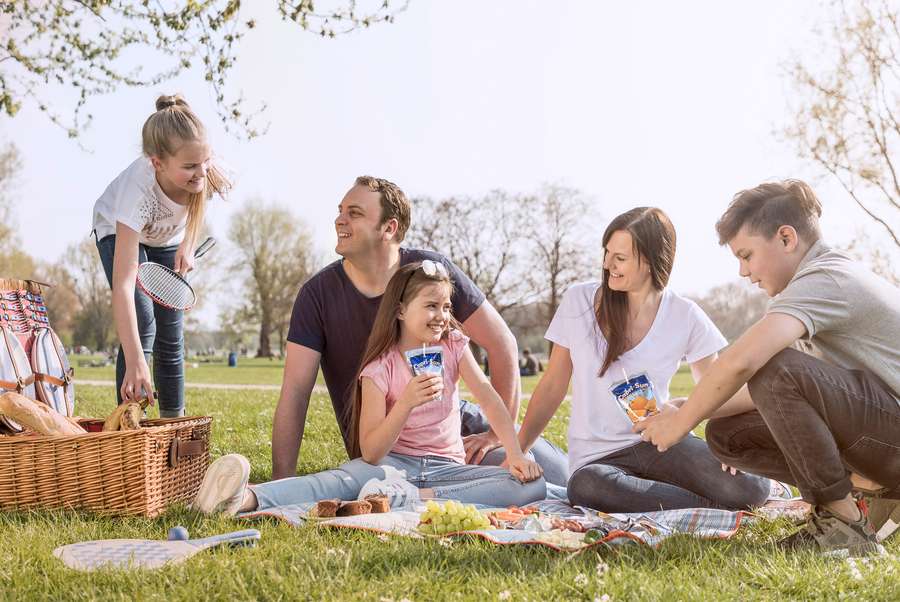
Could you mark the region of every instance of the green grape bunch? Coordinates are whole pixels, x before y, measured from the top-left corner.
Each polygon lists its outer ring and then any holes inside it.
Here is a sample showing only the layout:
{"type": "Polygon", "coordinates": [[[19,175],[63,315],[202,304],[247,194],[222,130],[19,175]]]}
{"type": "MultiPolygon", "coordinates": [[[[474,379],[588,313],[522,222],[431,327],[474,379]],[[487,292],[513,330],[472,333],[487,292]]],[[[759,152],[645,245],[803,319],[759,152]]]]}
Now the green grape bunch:
{"type": "Polygon", "coordinates": [[[449,500],[442,505],[431,499],[426,505],[426,509],[420,516],[419,531],[428,535],[442,535],[455,532],[468,531],[490,528],[490,520],[473,505],[468,505],[449,500]]]}

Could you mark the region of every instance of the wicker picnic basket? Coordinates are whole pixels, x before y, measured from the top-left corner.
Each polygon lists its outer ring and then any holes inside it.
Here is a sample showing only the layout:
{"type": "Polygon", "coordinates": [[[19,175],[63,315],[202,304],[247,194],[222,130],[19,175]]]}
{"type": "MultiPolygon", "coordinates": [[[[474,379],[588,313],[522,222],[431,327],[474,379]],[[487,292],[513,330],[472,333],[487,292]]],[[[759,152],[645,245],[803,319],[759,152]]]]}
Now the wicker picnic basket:
{"type": "Polygon", "coordinates": [[[186,418],[145,420],[137,430],[99,432],[103,420],[81,420],[81,425],[88,430],[88,434],[57,436],[17,435],[0,437],[0,510],[16,510],[56,508],[77,509],[116,515],[158,516],[173,502],[190,502],[197,493],[209,461],[209,441],[212,417],[190,417],[186,418]]]}

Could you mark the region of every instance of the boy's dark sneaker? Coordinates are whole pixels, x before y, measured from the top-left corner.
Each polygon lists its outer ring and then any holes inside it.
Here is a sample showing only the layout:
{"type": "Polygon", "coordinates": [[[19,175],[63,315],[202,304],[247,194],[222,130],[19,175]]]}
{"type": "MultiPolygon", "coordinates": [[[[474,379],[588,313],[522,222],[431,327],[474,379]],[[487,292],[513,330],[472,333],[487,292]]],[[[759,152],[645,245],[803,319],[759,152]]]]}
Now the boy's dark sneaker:
{"type": "Polygon", "coordinates": [[[851,522],[837,516],[820,506],[814,506],[808,520],[797,532],[779,541],[776,545],[785,550],[813,550],[828,554],[846,554],[850,556],[863,556],[883,553],[884,549],[877,541],[873,530],[869,522],[868,510],[865,503],[861,498],[857,498],[857,504],[861,514],[860,520],[851,522]]]}

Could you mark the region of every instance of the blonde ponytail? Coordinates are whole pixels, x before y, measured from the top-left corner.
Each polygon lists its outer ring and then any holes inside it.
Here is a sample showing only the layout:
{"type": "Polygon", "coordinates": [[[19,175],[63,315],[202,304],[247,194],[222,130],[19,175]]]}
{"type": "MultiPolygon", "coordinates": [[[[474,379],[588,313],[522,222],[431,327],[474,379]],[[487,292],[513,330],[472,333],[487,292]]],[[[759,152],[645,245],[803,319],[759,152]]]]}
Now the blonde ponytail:
{"type": "MultiPolygon", "coordinates": [[[[164,157],[173,156],[184,143],[194,141],[203,141],[207,138],[204,125],[181,95],[175,95],[161,95],[155,102],[156,111],[147,118],[142,129],[142,150],[146,156],[164,157]]],[[[186,230],[187,236],[196,241],[202,226],[207,201],[214,193],[223,196],[231,189],[231,183],[222,171],[213,164],[207,171],[205,186],[202,192],[190,195],[188,205],[188,213],[186,230]]]]}

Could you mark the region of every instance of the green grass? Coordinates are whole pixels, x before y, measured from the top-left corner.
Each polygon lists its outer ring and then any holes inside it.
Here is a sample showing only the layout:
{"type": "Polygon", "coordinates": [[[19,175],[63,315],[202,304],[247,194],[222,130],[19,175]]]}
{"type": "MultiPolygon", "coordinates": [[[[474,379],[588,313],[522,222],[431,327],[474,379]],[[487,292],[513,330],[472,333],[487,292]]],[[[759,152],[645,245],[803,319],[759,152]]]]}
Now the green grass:
{"type": "MultiPolygon", "coordinates": [[[[183,524],[197,537],[248,527],[247,522],[197,516],[183,508],[174,508],[158,519],[104,518],[73,512],[0,513],[0,600],[185,600],[415,600],[592,600],[607,593],[612,600],[768,600],[900,599],[900,563],[893,557],[859,566],[863,579],[855,579],[848,563],[807,554],[784,555],[773,550],[772,542],[790,529],[785,522],[762,522],[745,526],[737,536],[727,541],[703,541],[679,536],[655,550],[637,545],[570,556],[538,547],[501,547],[474,540],[458,540],[447,548],[437,542],[391,537],[384,542],[371,533],[308,527],[294,528],[268,520],[254,524],[264,533],[259,547],[204,552],[182,565],[155,572],[109,572],[82,574],[66,570],[50,553],[57,546],[82,540],[104,538],[165,538],[168,527],[183,524]],[[606,563],[610,570],[598,577],[597,564],[606,563]]],[[[252,480],[265,480],[271,475],[270,432],[277,391],[188,390],[188,407],[191,413],[213,415],[212,455],[240,452],[252,460],[252,480]]],[[[336,466],[345,459],[329,400],[318,393],[312,401],[298,470],[309,472],[336,466]]],[[[111,393],[107,388],[79,387],[78,414],[103,417],[112,407],[111,393]]],[[[567,401],[548,427],[548,438],[563,445],[569,405],[567,401]]],[[[673,393],[690,382],[681,375],[673,393]]],[[[893,555],[900,553],[900,541],[888,546],[893,555]]]]}
{"type": "MultiPolygon", "coordinates": [[[[237,367],[228,367],[225,360],[221,358],[212,358],[213,361],[199,361],[199,358],[190,358],[186,364],[186,383],[228,384],[281,385],[284,361],[280,359],[252,358],[239,358],[237,367]]],[[[75,367],[76,378],[82,380],[107,380],[111,381],[115,379],[115,366],[94,367],[79,364],[99,359],[95,356],[72,356],[72,362],[75,367]]],[[[324,384],[320,376],[320,384],[324,384]]]]}

